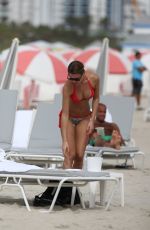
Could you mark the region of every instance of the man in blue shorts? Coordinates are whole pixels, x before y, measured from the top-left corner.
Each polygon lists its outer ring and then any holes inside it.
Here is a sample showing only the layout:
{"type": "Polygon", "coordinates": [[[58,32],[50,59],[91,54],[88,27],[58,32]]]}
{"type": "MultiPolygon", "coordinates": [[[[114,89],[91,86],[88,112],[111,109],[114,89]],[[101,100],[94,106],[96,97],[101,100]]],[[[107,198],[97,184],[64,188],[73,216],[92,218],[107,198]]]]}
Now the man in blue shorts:
{"type": "Polygon", "coordinates": [[[141,59],[141,53],[138,51],[136,51],[135,55],[135,59],[132,64],[132,88],[133,86],[132,92],[132,96],[134,96],[136,100],[137,104],[137,108],[138,110],[142,109],[141,104],[141,92],[143,84],[142,80],[143,74],[143,73],[146,69],[146,68],[142,63],[140,59],[141,59]]]}

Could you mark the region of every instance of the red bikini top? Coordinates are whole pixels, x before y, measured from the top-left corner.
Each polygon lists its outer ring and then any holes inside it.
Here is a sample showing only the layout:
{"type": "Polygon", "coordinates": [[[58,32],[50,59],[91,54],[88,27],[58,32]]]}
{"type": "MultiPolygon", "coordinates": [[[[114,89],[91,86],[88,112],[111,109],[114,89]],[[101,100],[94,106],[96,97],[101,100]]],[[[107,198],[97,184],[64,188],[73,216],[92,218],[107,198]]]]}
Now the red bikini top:
{"type": "MultiPolygon", "coordinates": [[[[73,92],[70,96],[71,100],[75,103],[79,103],[81,101],[86,99],[79,99],[77,94],[76,87],[74,84],[73,91],[73,92]]],[[[90,96],[87,98],[88,100],[94,96],[95,90],[92,85],[90,81],[87,79],[90,91],[90,96]]]]}

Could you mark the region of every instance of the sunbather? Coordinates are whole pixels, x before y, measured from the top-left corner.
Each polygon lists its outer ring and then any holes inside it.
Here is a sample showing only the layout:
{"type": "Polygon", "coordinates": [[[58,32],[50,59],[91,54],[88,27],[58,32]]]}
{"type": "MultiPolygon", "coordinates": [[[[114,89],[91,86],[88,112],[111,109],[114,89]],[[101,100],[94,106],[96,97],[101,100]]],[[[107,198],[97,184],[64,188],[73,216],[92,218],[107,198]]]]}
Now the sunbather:
{"type": "Polygon", "coordinates": [[[106,107],[104,104],[100,103],[99,104],[96,117],[96,119],[94,125],[95,128],[92,134],[90,135],[89,144],[94,146],[111,147],[116,149],[120,149],[120,146],[124,144],[123,138],[122,138],[119,127],[114,123],[110,123],[105,121],[106,113],[106,107]],[[103,133],[100,134],[97,128],[102,127],[103,129],[103,133]]]}

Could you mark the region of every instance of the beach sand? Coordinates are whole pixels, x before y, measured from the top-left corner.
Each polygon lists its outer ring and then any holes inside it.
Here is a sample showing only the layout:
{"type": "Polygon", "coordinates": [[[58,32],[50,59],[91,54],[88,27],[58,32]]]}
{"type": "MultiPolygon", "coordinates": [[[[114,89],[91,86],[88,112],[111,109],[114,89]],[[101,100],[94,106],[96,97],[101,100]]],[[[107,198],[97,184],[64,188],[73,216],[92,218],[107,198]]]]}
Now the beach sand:
{"type": "Polygon", "coordinates": [[[117,230],[150,230],[150,122],[143,122],[143,111],[135,111],[132,135],[140,149],[145,152],[145,156],[144,171],[140,170],[141,162],[142,158],[137,156],[136,161],[138,169],[109,169],[109,170],[124,173],[125,189],[125,207],[123,208],[119,206],[119,193],[115,194],[109,211],[105,211],[102,207],[97,206],[93,209],[82,210],[80,206],[76,206],[72,208],[68,207],[63,208],[61,207],[56,207],[54,212],[50,214],[46,213],[40,213],[38,208],[32,207],[32,200],[34,196],[45,189],[38,186],[25,186],[28,198],[31,205],[32,211],[28,212],[25,207],[20,192],[17,188],[6,188],[1,192],[0,201],[0,229],[7,230],[5,229],[18,230],[33,229],[40,230],[57,229],[88,230],[108,230],[112,229],[117,230]]]}

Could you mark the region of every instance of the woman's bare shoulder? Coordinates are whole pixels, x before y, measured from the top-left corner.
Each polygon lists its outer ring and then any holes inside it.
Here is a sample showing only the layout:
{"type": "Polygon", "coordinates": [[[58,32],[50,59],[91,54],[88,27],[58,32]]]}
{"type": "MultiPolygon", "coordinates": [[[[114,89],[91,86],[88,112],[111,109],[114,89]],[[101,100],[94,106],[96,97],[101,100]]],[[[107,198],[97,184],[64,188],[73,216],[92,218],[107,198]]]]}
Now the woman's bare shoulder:
{"type": "Polygon", "coordinates": [[[99,80],[99,76],[93,71],[88,69],[87,71],[86,69],[86,75],[89,80],[94,84],[98,84],[97,83],[99,80]]]}
{"type": "Polygon", "coordinates": [[[72,91],[72,84],[71,86],[70,82],[66,81],[63,87],[63,92],[67,92],[65,93],[70,94],[72,91]]]}

